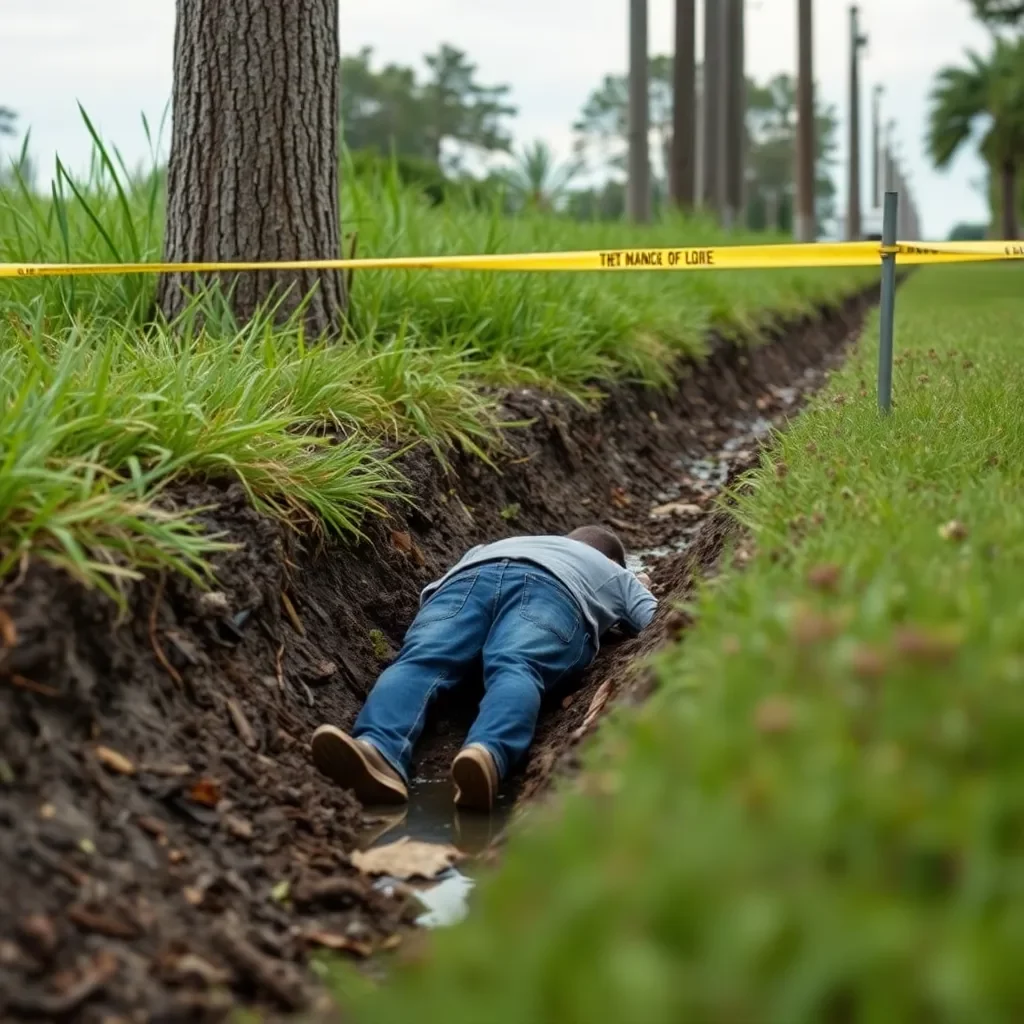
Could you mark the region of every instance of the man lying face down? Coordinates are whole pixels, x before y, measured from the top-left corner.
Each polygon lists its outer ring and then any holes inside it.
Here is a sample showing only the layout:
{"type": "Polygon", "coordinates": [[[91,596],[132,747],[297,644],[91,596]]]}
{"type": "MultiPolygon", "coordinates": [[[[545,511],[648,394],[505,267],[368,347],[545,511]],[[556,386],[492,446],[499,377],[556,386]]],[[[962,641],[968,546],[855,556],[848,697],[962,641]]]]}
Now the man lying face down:
{"type": "Polygon", "coordinates": [[[566,536],[523,536],[474,547],[446,574],[423,590],[419,611],[407,633],[399,656],[379,677],[349,735],[331,724],[321,725],[312,736],[312,757],[317,768],[334,781],[351,789],[364,804],[406,802],[413,748],[421,733],[429,705],[438,693],[457,685],[481,659],[485,692],[465,745],[453,761],[451,771],[458,807],[484,811],[491,809],[500,782],[525,754],[534,736],[542,695],[561,684],[570,682],[592,663],[603,635],[615,626],[634,637],[653,620],[657,604],[645,575],[627,571],[625,548],[614,532],[599,526],[582,526],[566,536]]]}

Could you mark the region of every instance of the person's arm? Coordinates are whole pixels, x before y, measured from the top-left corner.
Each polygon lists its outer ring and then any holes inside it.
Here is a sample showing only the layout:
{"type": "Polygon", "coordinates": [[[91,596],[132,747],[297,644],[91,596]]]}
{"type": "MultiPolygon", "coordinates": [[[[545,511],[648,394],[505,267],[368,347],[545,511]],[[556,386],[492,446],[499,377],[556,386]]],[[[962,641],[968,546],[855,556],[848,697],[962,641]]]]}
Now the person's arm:
{"type": "Polygon", "coordinates": [[[640,574],[647,582],[627,571],[623,576],[623,615],[619,623],[619,628],[631,636],[636,636],[654,619],[658,602],[648,588],[649,578],[644,574],[640,574]]]}

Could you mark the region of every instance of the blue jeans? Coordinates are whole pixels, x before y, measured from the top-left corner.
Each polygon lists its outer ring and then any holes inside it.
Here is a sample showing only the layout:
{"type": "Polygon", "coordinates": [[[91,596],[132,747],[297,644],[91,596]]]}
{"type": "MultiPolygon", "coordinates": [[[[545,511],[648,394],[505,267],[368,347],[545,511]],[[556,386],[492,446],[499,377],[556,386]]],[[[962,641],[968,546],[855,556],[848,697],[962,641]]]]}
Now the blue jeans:
{"type": "Polygon", "coordinates": [[[428,707],[437,694],[458,684],[482,657],[484,692],[477,717],[465,742],[482,744],[493,756],[502,777],[522,758],[533,738],[543,693],[583,671],[594,658],[594,645],[588,625],[571,594],[547,571],[526,563],[507,560],[474,566],[455,575],[424,603],[408,631],[399,657],[381,674],[355,724],[352,735],[371,742],[408,783],[413,749],[422,731],[428,707]]]}

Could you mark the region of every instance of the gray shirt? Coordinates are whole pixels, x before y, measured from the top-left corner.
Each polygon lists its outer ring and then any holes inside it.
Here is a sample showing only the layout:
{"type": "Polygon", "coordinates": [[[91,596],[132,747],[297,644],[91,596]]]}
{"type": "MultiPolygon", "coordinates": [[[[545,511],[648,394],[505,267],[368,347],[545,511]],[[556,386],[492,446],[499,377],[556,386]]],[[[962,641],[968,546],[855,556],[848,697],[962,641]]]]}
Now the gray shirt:
{"type": "Polygon", "coordinates": [[[421,603],[453,575],[475,565],[506,559],[534,564],[552,574],[572,595],[589,626],[597,651],[602,634],[617,624],[624,632],[635,636],[653,620],[657,605],[656,599],[631,573],[591,546],[564,536],[522,536],[474,547],[443,577],[427,586],[421,594],[421,603]]]}

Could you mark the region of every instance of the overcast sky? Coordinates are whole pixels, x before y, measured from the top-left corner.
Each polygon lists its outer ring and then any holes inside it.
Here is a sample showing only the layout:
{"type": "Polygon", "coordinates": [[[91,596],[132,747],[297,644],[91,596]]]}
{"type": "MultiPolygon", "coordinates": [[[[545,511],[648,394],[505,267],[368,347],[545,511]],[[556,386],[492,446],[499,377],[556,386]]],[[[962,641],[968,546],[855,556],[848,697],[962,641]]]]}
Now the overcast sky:
{"type": "MultiPolygon", "coordinates": [[[[0,38],[0,104],[17,110],[20,129],[31,127],[33,152],[48,175],[55,150],[72,166],[82,167],[90,144],[75,105],[80,100],[107,139],[116,143],[131,166],[148,153],[139,113],[158,123],[171,91],[174,0],[4,0],[0,38]]],[[[341,0],[341,41],[345,53],[369,44],[381,60],[417,64],[421,55],[445,41],[469,52],[485,83],[509,82],[520,113],[513,125],[518,140],[543,138],[567,155],[571,144],[571,125],[588,94],[605,73],[626,70],[628,0],[341,0]]],[[[974,154],[962,156],[948,173],[932,171],[923,152],[927,95],[936,68],[960,60],[966,48],[988,49],[987,33],[969,18],[967,0],[861,0],[862,23],[871,40],[863,62],[864,209],[871,203],[868,187],[870,86],[879,81],[886,86],[886,115],[896,120],[904,158],[921,208],[925,237],[942,237],[956,221],[985,219],[987,205],[977,186],[984,169],[974,154]]],[[[758,79],[795,68],[795,0],[747,0],[747,71],[758,79]]],[[[815,0],[816,77],[824,98],[837,104],[844,119],[847,105],[848,5],[844,0],[815,0]]],[[[670,52],[672,42],[672,0],[650,0],[650,53],[670,52]]],[[[841,167],[836,178],[844,194],[846,173],[841,167]]]]}

